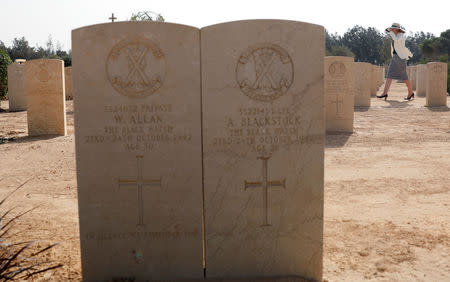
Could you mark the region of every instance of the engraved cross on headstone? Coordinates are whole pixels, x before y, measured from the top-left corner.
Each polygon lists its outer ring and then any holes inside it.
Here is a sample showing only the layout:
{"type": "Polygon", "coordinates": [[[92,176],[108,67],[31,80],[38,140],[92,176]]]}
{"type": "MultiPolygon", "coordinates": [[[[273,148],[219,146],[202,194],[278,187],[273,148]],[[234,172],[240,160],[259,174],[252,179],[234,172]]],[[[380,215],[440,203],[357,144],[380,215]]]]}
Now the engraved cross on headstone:
{"type": "Polygon", "coordinates": [[[272,181],[268,180],[268,161],[271,157],[258,157],[258,159],[262,160],[262,181],[254,182],[250,182],[245,179],[245,189],[253,187],[261,187],[263,190],[263,222],[262,226],[271,226],[268,221],[268,188],[273,187],[279,187],[286,188],[285,183],[286,179],[272,181]]]}
{"type": "Polygon", "coordinates": [[[138,173],[137,179],[119,179],[118,183],[120,188],[121,185],[130,185],[137,186],[138,198],[138,226],[144,226],[144,221],[143,198],[143,186],[159,186],[161,189],[161,178],[157,179],[147,180],[143,179],[142,172],[142,162],[143,156],[136,156],[137,162],[137,175],[138,173]]]}
{"type": "Polygon", "coordinates": [[[342,113],[339,111],[340,107],[339,109],[339,104],[343,105],[343,98],[338,95],[335,95],[335,99],[331,101],[332,104],[336,104],[336,115],[338,115],[338,116],[342,113]]]}
{"type": "Polygon", "coordinates": [[[112,13],[112,15],[109,19],[112,21],[110,22],[115,22],[113,21],[117,19],[118,18],[114,17],[114,13],[112,13]]]}

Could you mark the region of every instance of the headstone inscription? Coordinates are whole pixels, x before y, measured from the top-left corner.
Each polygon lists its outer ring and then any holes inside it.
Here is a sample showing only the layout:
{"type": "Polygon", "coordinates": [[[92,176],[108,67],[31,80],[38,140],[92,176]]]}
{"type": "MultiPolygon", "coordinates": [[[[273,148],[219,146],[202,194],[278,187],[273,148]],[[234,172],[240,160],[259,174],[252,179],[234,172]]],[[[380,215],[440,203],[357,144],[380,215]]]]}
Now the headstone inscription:
{"type": "Polygon", "coordinates": [[[419,64],[418,66],[417,64],[416,77],[416,93],[418,97],[425,97],[426,95],[427,75],[427,65],[425,64],[419,64]]]}
{"type": "Polygon", "coordinates": [[[354,62],[355,84],[355,92],[354,107],[369,107],[371,99],[370,91],[371,81],[371,64],[363,62],[354,62]]]}
{"type": "Polygon", "coordinates": [[[25,66],[27,110],[28,136],[43,135],[66,135],[65,89],[64,88],[64,63],[62,60],[50,59],[31,60],[26,62],[25,66]]]}
{"type": "Polygon", "coordinates": [[[435,106],[446,106],[447,102],[447,64],[439,62],[432,62],[427,64],[427,76],[426,99],[426,106],[432,107],[435,106]]]}
{"type": "Polygon", "coordinates": [[[72,67],[65,67],[65,94],[66,100],[73,100],[73,88],[72,71],[72,67]]]}
{"type": "MultiPolygon", "coordinates": [[[[325,83],[326,119],[326,128],[327,132],[353,132],[355,84],[354,79],[354,61],[352,57],[333,56],[325,57],[325,83]]],[[[376,79],[375,78],[372,74],[372,79],[376,79]]]]}
{"type": "Polygon", "coordinates": [[[164,279],[203,279],[202,224],[202,175],[200,83],[200,32],[197,28],[176,24],[149,22],[121,22],[89,26],[74,30],[72,34],[75,130],[81,250],[83,277],[85,281],[143,280],[164,279]]]}
{"type": "Polygon", "coordinates": [[[296,276],[322,280],[323,193],[324,110],[323,80],[324,29],[320,26],[301,22],[268,20],[254,20],[233,22],[206,27],[201,30],[202,52],[202,87],[206,256],[206,278],[234,278],[296,276]]]}
{"type": "Polygon", "coordinates": [[[26,89],[25,68],[25,64],[26,60],[15,60],[15,62],[7,67],[8,85],[9,112],[24,111],[27,109],[26,100],[26,89]]]}

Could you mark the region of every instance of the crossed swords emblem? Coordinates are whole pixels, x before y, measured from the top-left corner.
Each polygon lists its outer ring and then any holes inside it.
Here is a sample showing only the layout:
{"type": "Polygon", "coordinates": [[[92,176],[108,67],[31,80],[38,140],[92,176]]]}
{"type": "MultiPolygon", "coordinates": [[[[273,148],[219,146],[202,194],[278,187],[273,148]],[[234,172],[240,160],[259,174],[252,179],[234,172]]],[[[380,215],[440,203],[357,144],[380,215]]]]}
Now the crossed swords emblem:
{"type": "Polygon", "coordinates": [[[261,88],[261,85],[264,78],[268,79],[270,83],[272,88],[276,89],[278,87],[276,83],[273,81],[272,72],[272,66],[275,60],[275,57],[273,52],[267,62],[264,62],[261,57],[256,57],[255,54],[252,54],[255,62],[260,61],[259,65],[255,65],[256,79],[253,84],[251,88],[261,88]],[[263,68],[258,71],[258,67],[262,67],[263,68]]]}
{"type": "Polygon", "coordinates": [[[241,91],[250,98],[254,100],[268,102],[276,99],[285,94],[292,84],[293,78],[293,63],[288,53],[282,47],[272,44],[265,43],[250,47],[239,57],[236,69],[236,79],[241,91]]]}
{"type": "Polygon", "coordinates": [[[106,69],[107,77],[114,89],[121,94],[127,96],[137,98],[145,97],[154,93],[161,87],[165,73],[165,65],[164,54],[157,44],[148,39],[131,39],[123,40],[115,45],[109,53],[106,64],[106,69]]]}
{"type": "Polygon", "coordinates": [[[137,56],[133,56],[133,51],[129,48],[126,49],[126,57],[128,60],[130,64],[130,69],[128,75],[126,79],[126,83],[129,84],[133,82],[132,79],[135,75],[138,75],[143,81],[146,85],[150,84],[150,80],[147,76],[144,69],[146,65],[145,64],[144,59],[149,50],[146,46],[145,49],[140,52],[137,56]]]}

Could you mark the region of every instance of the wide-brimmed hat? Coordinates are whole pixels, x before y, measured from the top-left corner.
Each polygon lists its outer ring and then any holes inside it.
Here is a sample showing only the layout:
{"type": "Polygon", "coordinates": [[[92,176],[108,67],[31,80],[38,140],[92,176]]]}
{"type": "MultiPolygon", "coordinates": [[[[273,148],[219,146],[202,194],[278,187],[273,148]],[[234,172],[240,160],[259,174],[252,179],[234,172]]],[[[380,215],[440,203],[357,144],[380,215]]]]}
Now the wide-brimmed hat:
{"type": "Polygon", "coordinates": [[[388,28],[397,29],[398,29],[403,32],[406,32],[404,28],[405,27],[403,27],[398,23],[392,23],[392,25],[388,28]]]}

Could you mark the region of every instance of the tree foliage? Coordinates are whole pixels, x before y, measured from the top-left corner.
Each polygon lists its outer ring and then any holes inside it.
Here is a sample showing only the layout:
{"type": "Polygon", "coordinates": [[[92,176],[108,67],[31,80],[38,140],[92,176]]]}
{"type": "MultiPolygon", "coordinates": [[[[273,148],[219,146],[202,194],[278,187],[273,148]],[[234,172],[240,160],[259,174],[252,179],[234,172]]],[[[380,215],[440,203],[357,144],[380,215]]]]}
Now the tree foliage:
{"type": "Polygon", "coordinates": [[[353,56],[357,62],[368,62],[374,64],[381,64],[385,61],[381,60],[380,50],[383,44],[383,35],[373,27],[366,28],[357,25],[346,31],[343,36],[336,34],[331,34],[326,31],[326,48],[327,54],[346,54],[345,56],[353,56]]]}
{"type": "Polygon", "coordinates": [[[63,60],[66,66],[71,66],[71,51],[67,52],[63,50],[61,44],[57,43],[55,45],[51,36],[49,36],[46,44],[45,48],[41,46],[31,47],[25,37],[18,38],[14,38],[12,46],[8,47],[2,42],[0,40],[0,50],[3,50],[8,53],[12,61],[19,59],[24,59],[29,60],[43,58],[54,58],[63,60]]]}
{"type": "Polygon", "coordinates": [[[419,44],[419,48],[424,55],[424,59],[423,62],[434,61],[441,61],[446,57],[448,62],[450,51],[450,29],[449,29],[441,33],[440,37],[436,37],[424,40],[419,44]]]}
{"type": "Polygon", "coordinates": [[[350,49],[345,46],[341,45],[333,45],[335,46],[331,46],[330,50],[326,52],[326,55],[329,56],[340,56],[355,57],[355,55],[350,49]]]}
{"type": "Polygon", "coordinates": [[[385,64],[388,64],[390,61],[392,57],[391,54],[391,46],[392,42],[390,36],[386,35],[387,36],[384,36],[382,40],[382,44],[379,49],[380,57],[381,61],[385,64]]]}
{"type": "Polygon", "coordinates": [[[133,13],[130,19],[130,21],[150,21],[163,22],[165,21],[164,17],[160,14],[150,11],[139,11],[141,12],[133,13]]]}
{"type": "Polygon", "coordinates": [[[369,62],[373,64],[380,64],[382,63],[379,51],[381,47],[382,43],[382,37],[380,33],[374,28],[370,27],[366,29],[358,25],[348,30],[343,36],[342,39],[343,45],[347,46],[355,55],[355,60],[359,62],[369,62]]]}
{"type": "Polygon", "coordinates": [[[428,32],[428,33],[421,32],[418,32],[414,33],[409,33],[405,43],[405,46],[413,53],[413,57],[410,59],[409,63],[412,64],[417,64],[423,58],[423,54],[421,50],[420,49],[419,45],[426,40],[431,39],[435,37],[434,35],[428,32]]]}
{"type": "Polygon", "coordinates": [[[331,51],[331,49],[333,46],[337,46],[342,45],[341,40],[341,38],[337,33],[331,34],[326,30],[325,31],[325,42],[326,52],[331,51]]]}
{"type": "MultiPolygon", "coordinates": [[[[391,57],[391,39],[389,35],[382,33],[375,28],[372,27],[366,28],[357,25],[349,29],[341,36],[335,33],[333,34],[326,31],[326,50],[327,54],[333,54],[332,49],[341,48],[336,46],[343,46],[349,49],[354,55],[355,61],[366,62],[379,65],[384,64],[389,64],[391,57]]],[[[405,43],[406,47],[409,48],[414,55],[409,62],[411,65],[417,63],[423,60],[424,55],[422,50],[419,46],[425,41],[434,38],[433,33],[417,32],[415,33],[409,33],[405,43]]],[[[444,32],[447,37],[450,37],[450,32],[444,32]]],[[[427,45],[425,52],[430,50],[427,45]]]]}
{"type": "Polygon", "coordinates": [[[6,98],[8,88],[7,73],[7,69],[8,65],[12,63],[12,62],[8,54],[4,51],[0,49],[0,100],[2,100],[6,98]]]}

